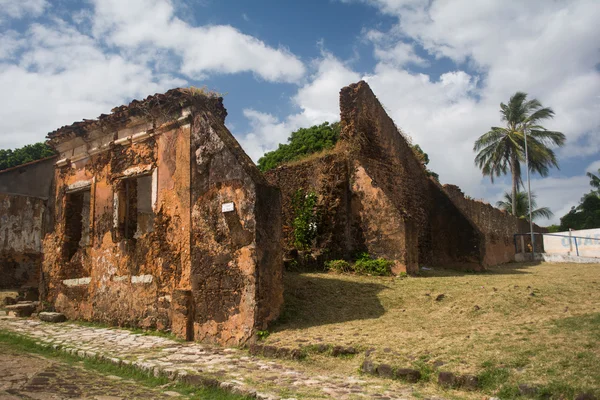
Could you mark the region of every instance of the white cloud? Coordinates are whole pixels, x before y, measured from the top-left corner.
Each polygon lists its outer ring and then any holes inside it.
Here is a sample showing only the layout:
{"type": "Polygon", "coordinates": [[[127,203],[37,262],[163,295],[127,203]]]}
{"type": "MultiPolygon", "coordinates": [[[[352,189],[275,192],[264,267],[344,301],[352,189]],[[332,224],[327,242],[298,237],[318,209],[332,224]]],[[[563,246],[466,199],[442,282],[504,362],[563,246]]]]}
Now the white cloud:
{"type": "Polygon", "coordinates": [[[534,221],[540,225],[560,224],[560,218],[570,211],[573,206],[577,206],[582,196],[590,190],[589,179],[585,176],[574,176],[576,177],[564,178],[551,177],[540,179],[535,179],[531,181],[532,191],[537,197],[536,199],[538,207],[549,207],[554,214],[554,217],[548,220],[544,219],[534,221]]]}
{"type": "Polygon", "coordinates": [[[496,104],[507,99],[517,90],[528,92],[556,110],[556,120],[547,124],[550,128],[563,131],[568,137],[567,147],[560,154],[564,156],[576,156],[584,152],[589,155],[600,151],[600,73],[597,68],[600,58],[598,42],[600,27],[596,22],[600,16],[600,8],[596,0],[583,0],[564,2],[549,2],[545,0],[517,1],[485,1],[455,0],[426,2],[410,0],[365,0],[387,14],[398,17],[398,24],[391,29],[387,36],[401,36],[411,38],[436,57],[447,57],[459,63],[466,61],[484,76],[484,84],[480,92],[482,102],[496,104]]]}
{"type": "Polygon", "coordinates": [[[251,109],[244,110],[244,114],[249,121],[252,131],[245,135],[238,135],[240,142],[247,153],[256,161],[267,151],[277,148],[279,143],[286,143],[289,136],[292,132],[302,127],[307,127],[327,121],[334,122],[339,120],[339,90],[343,87],[360,79],[360,75],[352,70],[342,62],[329,53],[323,52],[320,58],[312,63],[315,71],[310,77],[308,83],[300,87],[298,91],[291,101],[300,111],[281,120],[270,114],[251,109]]]}
{"type": "Polygon", "coordinates": [[[17,50],[23,46],[25,42],[23,38],[16,31],[10,30],[5,31],[1,40],[0,41],[0,60],[11,59],[15,54],[17,50]]]}
{"type": "Polygon", "coordinates": [[[43,23],[32,23],[20,32],[8,30],[0,37],[0,84],[4,92],[12,94],[0,98],[0,147],[9,148],[43,140],[47,132],[83,118],[93,118],[119,104],[188,83],[176,75],[192,79],[202,78],[209,74],[227,74],[250,72],[267,81],[298,82],[305,74],[304,64],[286,49],[273,47],[230,26],[215,25],[197,26],[175,16],[183,7],[179,0],[92,0],[92,7],[83,9],[73,15],[73,25],[60,17],[63,10],[51,11],[44,0],[0,1],[0,18],[38,17],[46,10],[50,10],[43,23]]]}
{"type": "Polygon", "coordinates": [[[48,6],[47,0],[0,0],[0,22],[7,18],[21,19],[27,16],[35,18],[41,15],[48,6]]]}
{"type": "MultiPolygon", "coordinates": [[[[499,102],[506,102],[515,91],[525,91],[556,111],[556,118],[545,124],[546,128],[563,131],[568,137],[568,146],[558,151],[561,157],[600,153],[600,73],[597,68],[600,58],[597,40],[600,35],[600,26],[594,22],[600,17],[600,9],[595,1],[549,2],[542,0],[524,2],[506,1],[435,0],[428,2],[417,0],[361,0],[375,5],[383,12],[398,18],[398,23],[387,32],[365,29],[364,38],[373,44],[377,65],[365,78],[392,118],[405,131],[431,156],[430,168],[439,173],[443,182],[459,184],[467,194],[479,198],[495,199],[502,190],[501,182],[493,186],[474,165],[473,142],[493,125],[500,125],[499,102]],[[429,52],[433,59],[447,57],[460,65],[434,78],[427,74],[407,71],[411,64],[427,68],[427,63],[415,51],[415,44],[429,52]]],[[[265,150],[271,150],[295,128],[327,120],[337,113],[338,88],[360,79],[361,73],[353,71],[330,55],[316,64],[318,70],[291,100],[303,111],[280,120],[253,120],[256,135],[252,139],[263,143],[265,150]],[[334,79],[342,71],[345,79],[334,79]],[[269,137],[270,125],[276,134],[269,137]]],[[[588,188],[582,171],[578,177],[534,179],[533,183],[540,205],[550,206],[557,216],[554,222],[574,205],[588,188]]],[[[255,158],[263,153],[256,150],[255,158]]]]}
{"type": "Polygon", "coordinates": [[[305,70],[303,63],[287,49],[281,47],[277,49],[268,46],[264,42],[243,33],[231,26],[225,25],[212,25],[197,27],[192,26],[175,16],[173,4],[168,0],[132,0],[125,2],[118,0],[94,0],[95,7],[94,26],[94,35],[113,45],[124,48],[135,48],[147,46],[156,47],[172,51],[182,58],[180,72],[194,79],[200,79],[211,73],[228,73],[251,72],[265,80],[276,82],[297,82],[304,76],[305,70]]]}
{"type": "MultiPolygon", "coordinates": [[[[59,127],[84,118],[95,118],[101,113],[109,112],[111,108],[134,97],[144,97],[149,94],[185,84],[182,80],[155,74],[148,66],[125,58],[117,54],[107,54],[94,40],[59,20],[55,25],[33,25],[26,34],[16,37],[22,52],[17,60],[0,59],[0,87],[11,96],[0,96],[0,148],[12,148],[28,143],[43,141],[46,133],[59,127]]],[[[0,50],[5,42],[3,37],[0,41],[0,50]]]]}
{"type": "Polygon", "coordinates": [[[586,172],[591,172],[595,174],[600,170],[600,160],[598,160],[593,162],[586,168],[586,172]]]}
{"type": "Polygon", "coordinates": [[[364,35],[366,40],[374,44],[374,55],[377,60],[399,67],[407,66],[411,64],[424,67],[429,65],[428,61],[416,54],[414,44],[402,41],[402,36],[391,33],[386,33],[376,30],[369,30],[364,35]]]}

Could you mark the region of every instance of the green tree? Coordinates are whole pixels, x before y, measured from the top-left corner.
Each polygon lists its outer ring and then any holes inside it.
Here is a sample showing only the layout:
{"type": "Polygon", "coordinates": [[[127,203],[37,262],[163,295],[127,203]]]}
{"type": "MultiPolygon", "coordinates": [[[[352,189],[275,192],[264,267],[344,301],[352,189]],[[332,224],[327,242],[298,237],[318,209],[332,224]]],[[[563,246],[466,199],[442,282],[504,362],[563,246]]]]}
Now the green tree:
{"type": "Polygon", "coordinates": [[[429,164],[430,160],[428,154],[423,151],[421,147],[417,144],[413,145],[411,145],[413,152],[417,158],[425,168],[427,175],[432,177],[437,181],[439,181],[439,175],[436,173],[430,170],[427,166],[429,164]]]}
{"type": "Polygon", "coordinates": [[[587,172],[586,174],[590,179],[590,185],[595,189],[595,193],[600,195],[600,167],[598,170],[598,175],[593,174],[595,173],[587,172]]]}
{"type": "Polygon", "coordinates": [[[505,127],[494,127],[477,139],[473,148],[477,152],[475,163],[481,170],[484,176],[490,176],[493,183],[495,177],[506,175],[510,171],[512,179],[512,207],[513,215],[516,215],[517,209],[516,201],[519,186],[522,182],[521,173],[521,162],[525,161],[524,142],[524,132],[527,132],[527,141],[529,156],[529,167],[532,172],[536,172],[543,176],[547,176],[550,167],[558,167],[558,163],[555,153],[550,147],[564,145],[566,139],[563,133],[555,131],[549,131],[540,125],[540,121],[554,117],[554,112],[551,108],[545,107],[536,99],[527,100],[527,93],[517,92],[512,96],[507,104],[501,103],[500,108],[501,116],[506,125],[505,127]]]}
{"type": "Polygon", "coordinates": [[[560,219],[560,227],[561,231],[566,231],[569,229],[592,229],[600,227],[600,198],[595,192],[590,192],[582,197],[580,204],[576,207],[572,207],[569,213],[568,213],[560,219]]]}
{"type": "MultiPolygon", "coordinates": [[[[504,193],[504,200],[497,201],[496,206],[520,218],[529,219],[529,203],[527,193],[519,191],[517,191],[516,202],[512,201],[512,194],[508,192],[504,193]],[[516,213],[513,213],[513,204],[516,204],[516,213]]],[[[549,219],[554,215],[551,210],[547,207],[536,208],[537,206],[536,199],[536,195],[532,192],[531,205],[533,209],[532,214],[532,219],[535,220],[541,217],[549,219]]]]}
{"type": "Polygon", "coordinates": [[[44,143],[39,143],[28,145],[13,150],[9,149],[0,149],[0,170],[6,169],[27,163],[48,157],[54,155],[55,153],[51,148],[44,143]]]}
{"type": "Polygon", "coordinates": [[[286,162],[297,160],[307,156],[307,155],[328,149],[333,148],[339,139],[340,131],[340,126],[339,122],[331,124],[324,122],[323,124],[313,126],[309,128],[302,128],[292,133],[288,139],[288,143],[279,145],[278,149],[264,154],[258,161],[258,168],[263,172],[274,168],[286,162]]]}

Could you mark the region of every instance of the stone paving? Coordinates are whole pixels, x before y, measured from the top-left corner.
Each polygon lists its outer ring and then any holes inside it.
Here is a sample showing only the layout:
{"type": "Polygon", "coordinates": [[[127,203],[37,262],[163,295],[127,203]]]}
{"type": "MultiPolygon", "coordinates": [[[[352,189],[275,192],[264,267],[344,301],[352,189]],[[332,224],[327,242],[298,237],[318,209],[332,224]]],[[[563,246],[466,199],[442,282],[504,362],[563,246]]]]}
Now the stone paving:
{"type": "Polygon", "coordinates": [[[414,399],[412,386],[398,382],[362,376],[322,375],[314,375],[300,367],[295,367],[279,361],[249,356],[246,351],[233,348],[225,348],[190,342],[180,342],[169,338],[136,334],[126,330],[90,327],[86,327],[67,323],[51,324],[29,319],[0,319],[0,328],[31,337],[41,344],[50,346],[83,357],[101,357],[113,362],[133,365],[151,373],[166,375],[174,379],[203,382],[210,381],[235,393],[245,394],[260,399],[328,398],[343,399],[414,399]]]}
{"type": "Polygon", "coordinates": [[[181,398],[179,393],[158,388],[149,388],[132,381],[113,376],[107,376],[91,371],[86,370],[81,367],[51,360],[38,356],[14,352],[6,345],[0,344],[0,400],[14,400],[21,399],[50,400],[67,399],[100,400],[151,399],[164,399],[181,398]]]}

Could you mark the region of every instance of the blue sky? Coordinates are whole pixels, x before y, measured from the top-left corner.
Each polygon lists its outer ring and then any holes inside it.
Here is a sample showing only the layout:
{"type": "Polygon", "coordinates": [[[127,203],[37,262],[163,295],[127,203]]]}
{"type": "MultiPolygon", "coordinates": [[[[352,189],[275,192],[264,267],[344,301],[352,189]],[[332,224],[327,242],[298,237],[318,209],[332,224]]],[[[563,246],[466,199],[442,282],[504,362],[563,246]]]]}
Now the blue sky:
{"type": "Polygon", "coordinates": [[[558,151],[561,168],[546,178],[535,176],[531,186],[538,195],[538,204],[552,207],[556,223],[589,189],[585,171],[600,169],[600,50],[598,45],[600,4],[597,0],[552,1],[388,0],[227,1],[207,0],[0,0],[0,148],[11,148],[42,140],[47,132],[84,118],[93,118],[120,104],[177,86],[204,86],[226,94],[227,125],[254,160],[286,140],[290,132],[300,127],[338,119],[338,94],[341,87],[361,79],[367,80],[398,126],[431,156],[431,168],[440,174],[442,182],[458,184],[468,195],[494,203],[508,187],[508,179],[491,184],[473,165],[473,141],[491,126],[500,124],[498,106],[518,90],[525,91],[556,110],[556,118],[545,126],[566,133],[568,146],[558,151]]]}

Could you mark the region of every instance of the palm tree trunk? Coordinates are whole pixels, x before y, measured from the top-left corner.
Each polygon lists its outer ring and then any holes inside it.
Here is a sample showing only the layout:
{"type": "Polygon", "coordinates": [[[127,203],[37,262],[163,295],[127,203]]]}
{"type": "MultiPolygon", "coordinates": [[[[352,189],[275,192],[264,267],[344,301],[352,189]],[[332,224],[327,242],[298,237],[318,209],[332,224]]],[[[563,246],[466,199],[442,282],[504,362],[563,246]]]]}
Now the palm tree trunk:
{"type": "Polygon", "coordinates": [[[517,173],[518,165],[517,167],[518,160],[515,153],[511,157],[511,163],[512,185],[512,214],[517,217],[517,200],[518,182],[519,176],[518,178],[517,173]]]}

